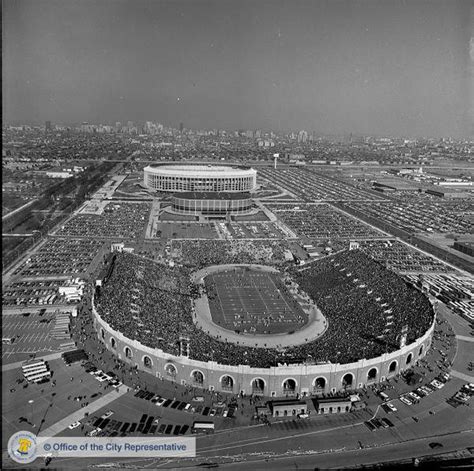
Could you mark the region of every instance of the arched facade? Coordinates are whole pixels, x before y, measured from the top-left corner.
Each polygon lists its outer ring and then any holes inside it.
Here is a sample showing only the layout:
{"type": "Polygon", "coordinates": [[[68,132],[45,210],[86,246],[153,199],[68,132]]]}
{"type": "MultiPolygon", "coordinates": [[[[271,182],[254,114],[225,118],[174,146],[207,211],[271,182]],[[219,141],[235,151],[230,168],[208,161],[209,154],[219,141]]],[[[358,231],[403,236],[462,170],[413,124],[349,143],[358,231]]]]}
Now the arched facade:
{"type": "Polygon", "coordinates": [[[124,361],[155,376],[185,384],[192,382],[192,371],[200,371],[204,377],[202,387],[224,392],[255,394],[270,397],[285,397],[292,388],[285,388],[285,382],[291,380],[295,382],[294,393],[302,395],[355,389],[379,382],[388,377],[393,377],[403,369],[407,369],[426,354],[429,348],[434,328],[434,322],[425,334],[410,345],[403,346],[400,350],[367,360],[363,359],[350,364],[325,364],[311,365],[303,364],[265,368],[253,368],[247,365],[223,365],[212,361],[206,362],[194,360],[181,356],[174,356],[161,350],[148,347],[126,337],[121,333],[111,328],[98,314],[93,304],[93,318],[98,337],[112,353],[125,352],[126,346],[131,350],[132,358],[125,356],[124,361]],[[377,371],[375,381],[368,382],[369,371],[374,369],[377,371]],[[411,364],[405,364],[411,354],[411,364]],[[151,361],[145,367],[145,357],[151,361]],[[106,337],[102,340],[102,329],[106,337]],[[115,349],[111,346],[115,341],[115,349]],[[353,382],[347,381],[350,377],[353,382]]]}

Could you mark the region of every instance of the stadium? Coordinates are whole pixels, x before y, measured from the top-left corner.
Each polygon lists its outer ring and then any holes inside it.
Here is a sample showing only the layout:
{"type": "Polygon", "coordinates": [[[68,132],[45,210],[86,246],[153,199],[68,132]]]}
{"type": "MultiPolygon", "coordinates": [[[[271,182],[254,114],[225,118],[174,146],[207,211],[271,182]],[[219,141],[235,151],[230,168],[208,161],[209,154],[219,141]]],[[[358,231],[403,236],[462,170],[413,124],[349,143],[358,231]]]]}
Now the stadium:
{"type": "Polygon", "coordinates": [[[304,267],[281,264],[278,268],[247,265],[248,260],[234,256],[215,268],[199,265],[199,253],[196,249],[193,266],[166,267],[131,254],[115,254],[106,282],[95,293],[93,301],[94,325],[99,339],[120,359],[156,377],[186,385],[224,392],[252,394],[268,397],[282,397],[351,391],[384,381],[409,368],[428,352],[435,324],[434,310],[429,300],[421,292],[401,278],[358,250],[340,252],[304,267]],[[310,305],[316,308],[317,314],[311,316],[310,305]]]}
{"type": "Polygon", "coordinates": [[[256,170],[247,167],[241,166],[187,165],[161,165],[159,166],[149,166],[144,169],[144,185],[148,188],[155,191],[176,193],[177,192],[226,192],[230,193],[249,192],[256,190],[256,170]]]}

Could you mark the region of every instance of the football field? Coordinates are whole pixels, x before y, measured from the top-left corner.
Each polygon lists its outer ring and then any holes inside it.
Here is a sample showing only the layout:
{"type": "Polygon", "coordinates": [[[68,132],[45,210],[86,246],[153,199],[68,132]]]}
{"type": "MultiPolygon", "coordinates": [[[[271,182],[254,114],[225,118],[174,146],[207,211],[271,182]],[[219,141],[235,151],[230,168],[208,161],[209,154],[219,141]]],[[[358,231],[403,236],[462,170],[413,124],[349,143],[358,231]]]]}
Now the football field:
{"type": "Polygon", "coordinates": [[[287,333],[298,330],[307,323],[308,317],[301,307],[288,291],[284,284],[275,273],[255,271],[247,268],[237,268],[211,274],[205,278],[206,287],[212,319],[217,324],[227,329],[244,333],[264,334],[287,333]]]}

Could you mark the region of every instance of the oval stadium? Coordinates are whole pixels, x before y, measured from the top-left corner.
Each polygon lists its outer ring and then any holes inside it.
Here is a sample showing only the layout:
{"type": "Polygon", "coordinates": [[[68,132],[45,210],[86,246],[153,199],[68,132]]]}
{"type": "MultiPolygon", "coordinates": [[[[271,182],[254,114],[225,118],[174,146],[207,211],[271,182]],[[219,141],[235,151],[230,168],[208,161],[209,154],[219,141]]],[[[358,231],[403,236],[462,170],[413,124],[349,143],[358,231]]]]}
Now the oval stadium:
{"type": "Polygon", "coordinates": [[[241,166],[191,165],[161,165],[157,166],[149,166],[144,169],[144,184],[148,189],[163,192],[250,192],[256,189],[256,170],[247,167],[241,166]]]}
{"type": "Polygon", "coordinates": [[[424,294],[392,272],[358,250],[345,250],[301,267],[287,264],[274,267],[249,264],[247,260],[226,259],[223,265],[209,266],[190,265],[170,267],[127,253],[114,254],[109,257],[106,276],[95,292],[93,306],[94,325],[99,339],[119,358],[159,378],[216,391],[259,395],[267,397],[286,397],[356,390],[385,380],[398,374],[424,356],[430,347],[435,321],[433,306],[424,294]]]}

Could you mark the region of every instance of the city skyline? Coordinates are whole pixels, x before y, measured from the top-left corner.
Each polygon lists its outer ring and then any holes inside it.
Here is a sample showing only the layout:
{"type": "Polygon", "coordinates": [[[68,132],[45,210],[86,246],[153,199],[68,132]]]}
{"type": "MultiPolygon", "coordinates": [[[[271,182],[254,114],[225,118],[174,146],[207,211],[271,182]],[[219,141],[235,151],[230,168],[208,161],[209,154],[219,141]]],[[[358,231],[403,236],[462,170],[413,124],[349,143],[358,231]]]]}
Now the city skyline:
{"type": "Polygon", "coordinates": [[[469,1],[446,2],[294,2],[291,6],[282,2],[224,2],[203,1],[191,2],[109,1],[57,2],[49,1],[4,1],[4,33],[3,113],[5,121],[69,123],[161,120],[176,129],[180,123],[191,129],[264,129],[279,132],[302,129],[321,134],[348,134],[463,138],[472,136],[472,71],[469,30],[472,14],[469,1]]]}

